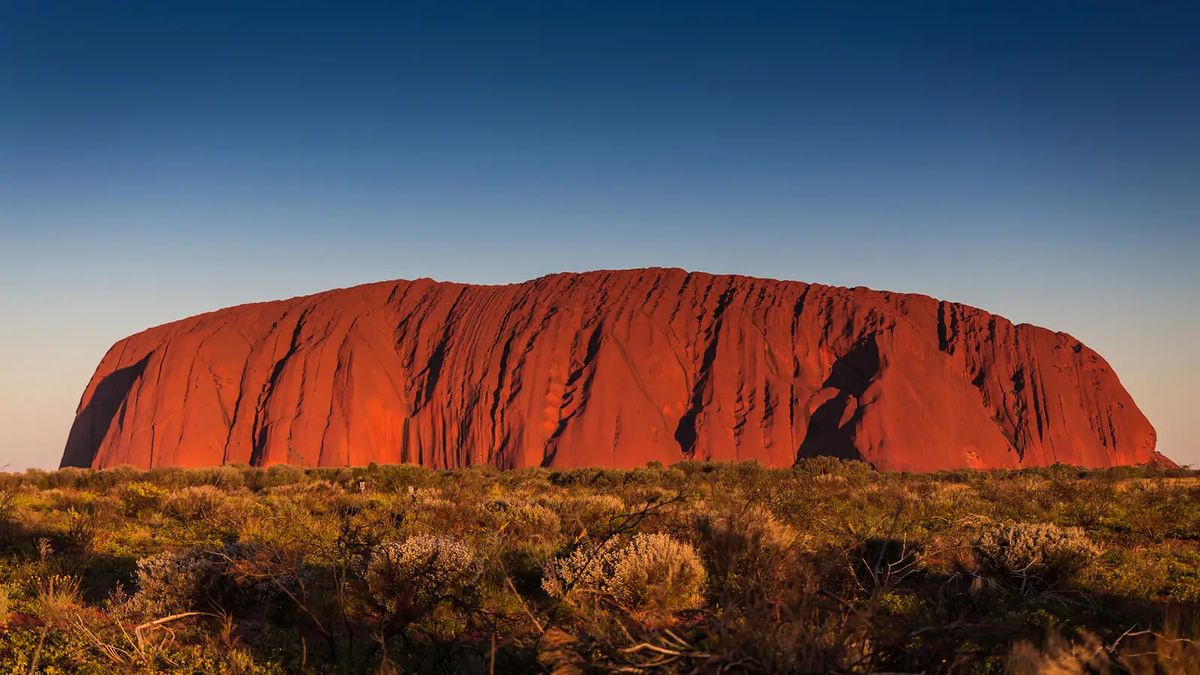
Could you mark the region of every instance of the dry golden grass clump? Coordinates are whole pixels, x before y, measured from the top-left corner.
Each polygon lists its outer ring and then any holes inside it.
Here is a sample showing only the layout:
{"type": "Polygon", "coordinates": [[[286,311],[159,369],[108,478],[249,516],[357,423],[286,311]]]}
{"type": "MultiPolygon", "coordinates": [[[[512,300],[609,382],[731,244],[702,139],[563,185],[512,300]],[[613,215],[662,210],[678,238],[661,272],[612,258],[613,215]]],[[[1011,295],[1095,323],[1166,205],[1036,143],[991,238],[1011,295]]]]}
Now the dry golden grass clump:
{"type": "Polygon", "coordinates": [[[786,551],[801,541],[802,537],[795,527],[782,521],[766,508],[755,504],[746,508],[719,513],[703,513],[697,519],[697,527],[716,551],[744,549],[761,551],[772,554],[786,551]]]}
{"type": "Polygon", "coordinates": [[[797,554],[805,539],[796,528],[782,521],[764,507],[755,505],[716,513],[702,513],[696,516],[695,525],[704,559],[713,579],[713,591],[724,596],[769,592],[787,583],[785,577],[793,573],[797,554]]]}
{"type": "Polygon", "coordinates": [[[217,518],[225,512],[230,499],[226,493],[211,485],[188,486],[170,494],[163,505],[163,511],[179,519],[206,520],[217,518]]]}
{"type": "Polygon", "coordinates": [[[562,528],[561,519],[557,512],[544,505],[532,501],[526,497],[515,495],[511,498],[492,501],[486,507],[497,525],[503,527],[514,536],[523,536],[539,538],[559,532],[562,528]]]}

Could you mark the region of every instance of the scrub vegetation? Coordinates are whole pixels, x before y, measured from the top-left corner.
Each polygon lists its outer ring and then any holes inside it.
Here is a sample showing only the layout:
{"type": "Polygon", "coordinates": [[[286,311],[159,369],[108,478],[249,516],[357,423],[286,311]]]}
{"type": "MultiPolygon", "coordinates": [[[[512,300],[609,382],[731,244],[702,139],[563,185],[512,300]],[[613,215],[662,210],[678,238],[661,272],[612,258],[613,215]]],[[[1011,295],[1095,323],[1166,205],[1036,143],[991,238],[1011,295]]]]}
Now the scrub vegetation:
{"type": "Polygon", "coordinates": [[[634,470],[430,470],[405,465],[303,470],[292,467],[86,471],[73,469],[0,474],[0,672],[195,672],[264,673],[744,672],[1195,673],[1200,665],[1200,473],[1134,467],[1091,472],[1065,466],[1015,471],[883,474],[862,463],[817,458],[785,471],[753,464],[656,464],[634,470]]]}

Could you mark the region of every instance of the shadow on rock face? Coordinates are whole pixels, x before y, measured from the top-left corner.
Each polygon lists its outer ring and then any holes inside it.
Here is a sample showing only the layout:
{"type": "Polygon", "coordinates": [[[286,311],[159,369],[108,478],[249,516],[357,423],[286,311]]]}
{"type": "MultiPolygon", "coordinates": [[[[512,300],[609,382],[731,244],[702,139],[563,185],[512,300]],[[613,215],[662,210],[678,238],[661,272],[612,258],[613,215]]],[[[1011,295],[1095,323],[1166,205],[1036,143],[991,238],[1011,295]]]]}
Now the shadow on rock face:
{"type": "Polygon", "coordinates": [[[144,371],[152,353],[148,353],[144,358],[134,364],[110,373],[99,383],[86,408],[76,417],[69,434],[60,467],[90,467],[95,456],[113,421],[133,386],[144,371]]]}
{"type": "Polygon", "coordinates": [[[880,359],[878,345],[875,338],[871,336],[864,339],[850,351],[835,362],[824,384],[826,390],[830,390],[831,397],[817,408],[810,417],[807,432],[798,452],[797,459],[824,455],[845,459],[861,459],[861,455],[854,443],[853,434],[856,421],[860,415],[859,402],[870,383],[880,371],[880,359]]]}

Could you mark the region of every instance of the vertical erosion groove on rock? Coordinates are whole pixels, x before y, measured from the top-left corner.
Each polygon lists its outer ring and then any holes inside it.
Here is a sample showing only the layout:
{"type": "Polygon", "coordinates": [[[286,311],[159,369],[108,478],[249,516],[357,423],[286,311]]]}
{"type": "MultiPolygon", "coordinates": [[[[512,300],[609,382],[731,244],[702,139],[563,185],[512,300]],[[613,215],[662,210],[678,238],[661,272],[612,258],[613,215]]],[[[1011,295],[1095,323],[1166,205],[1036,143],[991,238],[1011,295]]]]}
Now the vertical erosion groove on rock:
{"type": "Polygon", "coordinates": [[[824,455],[861,459],[882,469],[903,470],[1032,466],[1061,462],[1092,467],[1142,463],[1155,459],[1154,431],[1102,357],[1066,334],[1008,321],[980,310],[922,296],[753,278],[652,269],[553,275],[517,285],[479,286],[421,280],[378,283],[287,300],[234,307],[159,326],[122,340],[106,354],[83,395],[62,460],[63,466],[196,466],[229,463],[329,466],[409,462],[438,468],[485,464],[501,467],[637,466],[649,461],[750,460],[786,467],[801,457],[824,455]]]}

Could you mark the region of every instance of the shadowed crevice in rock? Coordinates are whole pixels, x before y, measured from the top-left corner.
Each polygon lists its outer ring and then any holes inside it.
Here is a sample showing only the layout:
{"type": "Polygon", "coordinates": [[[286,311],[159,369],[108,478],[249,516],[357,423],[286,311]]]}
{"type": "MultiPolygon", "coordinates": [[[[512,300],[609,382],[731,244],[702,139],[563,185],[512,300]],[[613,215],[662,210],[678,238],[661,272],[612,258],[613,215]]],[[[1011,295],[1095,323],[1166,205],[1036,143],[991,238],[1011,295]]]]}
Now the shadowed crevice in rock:
{"type": "Polygon", "coordinates": [[[873,379],[880,373],[880,356],[878,344],[874,336],[869,336],[860,342],[850,351],[834,363],[830,375],[824,383],[824,387],[834,387],[857,397],[861,397],[873,379]]]}
{"type": "Polygon", "coordinates": [[[91,466],[100,446],[108,432],[116,415],[123,405],[131,389],[143,373],[151,356],[151,351],[135,364],[113,371],[100,381],[87,404],[77,416],[70,430],[60,467],[87,467],[91,466]]]}
{"type": "Polygon", "coordinates": [[[432,399],[438,383],[441,377],[447,354],[454,334],[453,330],[455,323],[456,310],[465,294],[465,289],[455,300],[447,314],[447,318],[441,335],[428,360],[424,370],[424,385],[421,392],[421,397],[414,407],[419,410],[425,407],[432,399]]]}
{"type": "Polygon", "coordinates": [[[276,361],[271,371],[270,379],[263,388],[255,417],[255,426],[256,430],[251,456],[251,465],[258,465],[262,463],[267,442],[270,424],[264,420],[264,414],[269,404],[272,393],[276,391],[278,381],[289,361],[299,350],[302,335],[307,317],[311,310],[305,310],[299,316],[293,328],[286,353],[276,361]]]}
{"type": "Polygon", "coordinates": [[[837,391],[832,398],[820,405],[810,417],[807,432],[798,452],[798,458],[826,455],[846,459],[863,459],[854,441],[855,426],[862,413],[861,398],[873,379],[878,375],[880,367],[879,349],[875,337],[871,336],[862,341],[844,356],[835,362],[823,386],[837,391]]]}
{"type": "Polygon", "coordinates": [[[716,358],[725,313],[733,297],[734,290],[732,285],[722,293],[717,302],[708,336],[708,341],[703,354],[698,375],[693,386],[689,399],[690,405],[681,418],[674,435],[683,453],[688,456],[693,456],[698,435],[697,418],[704,408],[706,391],[710,385],[713,364],[716,358]]]}
{"type": "Polygon", "coordinates": [[[587,342],[585,355],[581,364],[570,372],[565,384],[563,400],[559,403],[560,418],[553,433],[548,440],[541,465],[546,468],[552,466],[558,449],[558,442],[576,412],[583,409],[581,405],[575,405],[571,412],[564,414],[565,410],[574,403],[577,396],[584,396],[590,387],[586,381],[581,387],[579,381],[587,373],[595,373],[593,366],[598,355],[603,338],[603,323],[598,323],[593,329],[587,342]]]}

